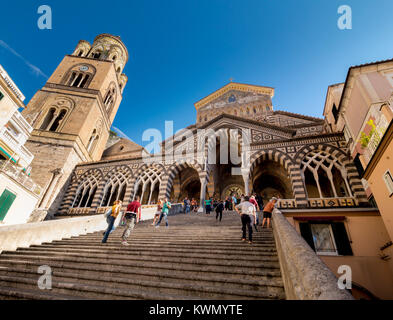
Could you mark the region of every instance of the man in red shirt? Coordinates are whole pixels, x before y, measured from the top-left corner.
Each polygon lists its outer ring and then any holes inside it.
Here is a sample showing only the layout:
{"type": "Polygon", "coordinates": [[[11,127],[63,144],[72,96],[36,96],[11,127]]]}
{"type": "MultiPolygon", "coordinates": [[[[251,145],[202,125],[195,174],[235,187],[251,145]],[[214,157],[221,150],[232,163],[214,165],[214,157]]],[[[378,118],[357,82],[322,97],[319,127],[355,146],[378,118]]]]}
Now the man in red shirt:
{"type": "Polygon", "coordinates": [[[135,200],[130,203],[127,207],[127,210],[124,216],[126,220],[126,227],[123,233],[122,238],[122,245],[129,245],[127,241],[127,239],[134,228],[136,223],[140,223],[139,222],[141,218],[141,205],[139,201],[141,197],[137,196],[136,196],[135,200]]]}

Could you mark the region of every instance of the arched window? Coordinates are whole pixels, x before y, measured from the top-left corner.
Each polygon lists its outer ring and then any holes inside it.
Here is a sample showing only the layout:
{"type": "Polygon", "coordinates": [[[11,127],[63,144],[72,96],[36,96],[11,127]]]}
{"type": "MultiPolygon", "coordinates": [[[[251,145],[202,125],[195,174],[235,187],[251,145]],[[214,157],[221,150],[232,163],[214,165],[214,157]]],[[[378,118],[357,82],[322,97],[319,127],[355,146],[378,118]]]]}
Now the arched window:
{"type": "Polygon", "coordinates": [[[41,125],[40,130],[47,130],[47,129],[51,123],[52,123],[55,116],[56,108],[50,108],[42,124],[41,125]]]}
{"type": "Polygon", "coordinates": [[[78,208],[91,207],[95,194],[97,190],[97,186],[98,184],[96,178],[93,176],[89,176],[86,180],[81,183],[77,190],[77,192],[72,205],[73,208],[78,208]]]}
{"type": "Polygon", "coordinates": [[[121,71],[121,68],[119,66],[116,70],[116,71],[119,75],[121,71]]]}
{"type": "Polygon", "coordinates": [[[80,58],[83,54],[84,53],[83,50],[80,50],[78,54],[78,55],[80,58]]]}
{"type": "MultiPolygon", "coordinates": [[[[94,75],[95,75],[96,69],[93,65],[81,63],[75,65],[69,69],[69,70],[62,79],[61,84],[72,87],[83,88],[87,88],[92,80],[94,75]]],[[[82,54],[84,54],[83,51],[82,54]]]]}
{"type": "Polygon", "coordinates": [[[101,207],[112,206],[115,201],[118,200],[124,201],[124,199],[127,187],[127,181],[129,178],[129,173],[127,172],[118,171],[109,179],[105,186],[104,191],[104,195],[101,202],[101,207]]]}
{"type": "Polygon", "coordinates": [[[87,151],[90,153],[92,153],[95,148],[96,145],[99,139],[99,134],[98,134],[96,129],[94,129],[88,143],[87,147],[87,151]]]}
{"type": "Polygon", "coordinates": [[[67,113],[67,109],[61,109],[59,112],[58,109],[53,107],[54,108],[50,108],[43,122],[40,127],[40,130],[57,131],[62,121],[65,117],[67,113]]]}
{"type": "Polygon", "coordinates": [[[158,192],[161,181],[162,171],[160,167],[154,167],[154,166],[145,170],[138,178],[135,184],[134,189],[134,197],[139,194],[141,204],[147,204],[156,203],[158,199],[158,192]]]}
{"type": "Polygon", "coordinates": [[[58,128],[65,116],[68,110],[62,109],[59,114],[56,118],[55,120],[49,128],[49,131],[57,131],[58,128]]]}
{"type": "Polygon", "coordinates": [[[86,85],[91,75],[86,73],[73,71],[70,76],[67,82],[68,87],[69,86],[82,88],[86,87],[86,85]]]}
{"type": "Polygon", "coordinates": [[[102,52],[98,50],[94,52],[92,52],[91,57],[95,59],[99,59],[101,56],[102,52]]]}
{"type": "Polygon", "coordinates": [[[343,165],[340,164],[338,160],[326,152],[322,151],[312,151],[306,155],[302,161],[302,170],[308,197],[309,198],[321,198],[352,197],[351,191],[347,177],[347,173],[343,165]]]}
{"type": "Polygon", "coordinates": [[[111,84],[107,91],[107,92],[104,98],[104,102],[105,108],[108,113],[111,111],[116,100],[116,89],[114,84],[111,84]]]}

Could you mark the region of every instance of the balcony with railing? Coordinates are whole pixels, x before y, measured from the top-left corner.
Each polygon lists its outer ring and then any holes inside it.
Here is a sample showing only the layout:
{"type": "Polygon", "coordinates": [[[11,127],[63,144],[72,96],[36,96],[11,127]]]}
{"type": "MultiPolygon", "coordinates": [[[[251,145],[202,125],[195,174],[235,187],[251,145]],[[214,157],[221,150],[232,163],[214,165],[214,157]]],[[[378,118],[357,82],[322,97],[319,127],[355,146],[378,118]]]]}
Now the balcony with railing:
{"type": "MultiPolygon", "coordinates": [[[[15,125],[18,123],[13,121],[12,126],[8,125],[0,129],[0,141],[7,146],[9,150],[11,150],[11,154],[5,150],[8,154],[8,156],[13,158],[14,160],[19,161],[21,165],[25,167],[29,166],[32,161],[34,157],[32,153],[26,148],[24,146],[30,132],[26,133],[24,132],[26,128],[24,127],[23,129],[15,125]],[[21,131],[17,132],[18,129],[21,129],[21,131]],[[16,126],[16,130],[14,129],[16,126]]],[[[27,126],[29,124],[26,122],[27,126]]],[[[14,117],[17,118],[17,116],[14,117]]]]}
{"type": "Polygon", "coordinates": [[[38,198],[42,195],[43,189],[31,179],[29,175],[25,171],[24,169],[15,165],[9,161],[0,160],[0,173],[4,174],[19,184],[22,188],[26,189],[32,193],[38,198]]]}

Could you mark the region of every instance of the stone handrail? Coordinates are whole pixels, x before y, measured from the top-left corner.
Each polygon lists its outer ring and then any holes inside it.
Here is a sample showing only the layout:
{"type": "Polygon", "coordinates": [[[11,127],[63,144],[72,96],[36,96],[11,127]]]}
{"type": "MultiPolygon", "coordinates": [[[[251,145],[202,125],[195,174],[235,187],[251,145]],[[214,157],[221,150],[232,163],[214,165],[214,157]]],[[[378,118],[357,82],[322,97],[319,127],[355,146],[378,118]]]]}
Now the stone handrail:
{"type": "MultiPolygon", "coordinates": [[[[102,213],[100,215],[77,217],[60,219],[31,223],[4,226],[0,226],[0,253],[3,251],[12,251],[22,247],[26,248],[32,245],[39,245],[45,242],[50,242],[56,240],[60,240],[64,238],[68,238],[94,232],[105,230],[108,226],[102,213]]],[[[141,220],[151,220],[156,212],[156,207],[152,207],[150,208],[142,209],[141,220]]],[[[175,214],[181,212],[181,205],[173,205],[169,214],[175,214]]],[[[115,222],[116,227],[120,222],[121,214],[115,222]]]]}
{"type": "Polygon", "coordinates": [[[283,215],[279,210],[275,209],[272,216],[273,224],[273,229],[280,265],[286,296],[290,300],[353,300],[352,296],[348,291],[339,289],[336,276],[332,272],[321,260],[283,215]]]}

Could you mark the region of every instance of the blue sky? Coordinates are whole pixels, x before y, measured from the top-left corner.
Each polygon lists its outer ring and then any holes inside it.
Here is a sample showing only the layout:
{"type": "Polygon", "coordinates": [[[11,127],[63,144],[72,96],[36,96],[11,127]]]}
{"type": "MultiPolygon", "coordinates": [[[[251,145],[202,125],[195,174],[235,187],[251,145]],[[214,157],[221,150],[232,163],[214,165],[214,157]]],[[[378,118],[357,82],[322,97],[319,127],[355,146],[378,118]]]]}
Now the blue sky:
{"type": "Polygon", "coordinates": [[[91,42],[98,33],[109,33],[121,36],[130,53],[130,59],[124,71],[129,79],[114,125],[136,142],[142,144],[142,132],[148,128],[157,128],[163,131],[165,120],[173,120],[176,130],[194,123],[196,118],[195,102],[224,85],[233,77],[233,81],[275,87],[274,109],[321,117],[328,84],[344,82],[349,66],[385,59],[393,58],[393,21],[390,16],[393,11],[393,1],[389,0],[227,0],[176,0],[124,1],[112,0],[108,2],[87,0],[81,1],[46,1],[16,1],[3,3],[0,24],[0,62],[26,96],[26,104],[46,80],[45,74],[50,76],[64,55],[72,53],[80,38],[91,42]],[[43,4],[50,5],[53,13],[53,30],[39,30],[37,26],[37,8],[43,4]],[[352,30],[338,30],[337,23],[339,16],[337,10],[340,5],[351,5],[354,25],[352,30]]]}

